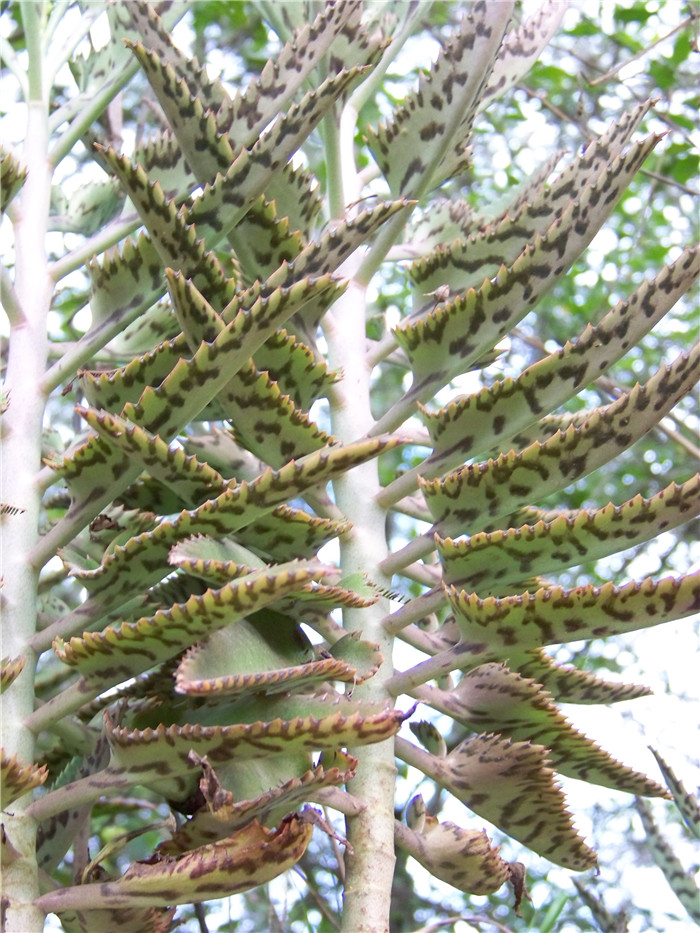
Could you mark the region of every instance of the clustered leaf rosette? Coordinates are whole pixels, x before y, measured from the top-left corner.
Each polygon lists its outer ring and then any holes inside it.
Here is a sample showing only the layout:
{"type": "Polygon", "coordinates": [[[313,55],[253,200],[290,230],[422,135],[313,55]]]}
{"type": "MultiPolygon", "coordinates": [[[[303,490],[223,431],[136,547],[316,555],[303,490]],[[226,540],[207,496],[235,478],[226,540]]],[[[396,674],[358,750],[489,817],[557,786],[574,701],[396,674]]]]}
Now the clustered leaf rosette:
{"type": "MultiPolygon", "coordinates": [[[[695,348],[603,407],[570,412],[565,406],[637,344],[688,290],[700,272],[700,251],[690,248],[576,338],[522,372],[436,407],[432,400],[456,378],[497,358],[499,344],[580,257],[661,137],[632,138],[651,107],[643,102],[616,120],[559,171],[552,159],[492,218],[479,216],[441,188],[469,165],[474,120],[491,101],[519,81],[558,27],[565,4],[547,1],[532,20],[511,29],[512,3],[474,3],[432,68],[386,121],[364,133],[386,184],[386,200],[323,226],[320,187],[311,171],[289,160],[380,61],[389,40],[366,19],[360,2],[329,3],[313,22],[303,23],[251,85],[234,95],[173,44],[158,5],[138,1],[109,7],[112,42],[75,72],[93,96],[107,79],[99,62],[138,62],[162,109],[166,128],[128,157],[104,145],[95,153],[111,178],[104,215],[120,191],[141,229],[88,263],[92,324],[76,350],[84,436],[46,464],[65,489],[51,504],[59,515],[38,546],[45,560],[58,551],[85,598],[49,607],[33,644],[62,685],[44,695],[29,723],[37,732],[61,724],[69,744],[45,748],[51,789],[31,807],[40,822],[39,861],[47,871],[59,864],[97,801],[140,785],[184,816],[174,832],[118,878],[105,864],[112,850],[95,857],[71,886],[42,895],[40,906],[58,913],[66,930],[170,929],[174,904],[211,899],[264,883],[295,864],[307,848],[315,818],[305,803],[330,801],[350,814],[358,802],[336,790],[354,775],[355,759],[342,750],[391,739],[411,712],[357,698],[353,687],[373,677],[384,660],[377,646],[341,629],[332,612],[374,604],[380,593],[370,580],[346,579],[316,554],[351,527],[325,489],[334,479],[406,441],[401,429],[418,410],[425,424],[425,457],[384,486],[377,500],[389,513],[423,519],[430,529],[388,555],[381,568],[404,590],[411,581],[423,588],[384,619],[387,631],[424,653],[424,661],[391,676],[387,690],[450,720],[449,729],[413,723],[415,742],[397,736],[396,753],[471,810],[545,858],[579,872],[595,864],[595,855],[575,830],[556,772],[635,794],[667,796],[665,788],[617,761],[567,721],[556,704],[628,700],[647,691],[555,663],[545,649],[577,640],[615,635],[689,615],[698,609],[698,576],[565,588],[546,577],[639,543],[698,514],[698,477],[598,510],[552,512],[541,504],[636,443],[697,383],[700,357],[695,348]],[[407,268],[412,303],[384,347],[410,379],[364,436],[343,444],[316,423],[309,410],[344,378],[322,359],[317,328],[346,286],[342,265],[357,249],[401,227],[424,251],[407,268]],[[302,622],[323,640],[314,645],[302,622]]],[[[436,820],[415,797],[395,841],[438,877],[467,892],[490,893],[509,880],[522,900],[523,869],[502,859],[482,831],[436,820]]],[[[46,780],[47,769],[3,761],[17,794],[46,780]]],[[[17,675],[18,659],[3,664],[3,687],[17,675]]],[[[2,161],[19,186],[21,171],[2,161]]]]}

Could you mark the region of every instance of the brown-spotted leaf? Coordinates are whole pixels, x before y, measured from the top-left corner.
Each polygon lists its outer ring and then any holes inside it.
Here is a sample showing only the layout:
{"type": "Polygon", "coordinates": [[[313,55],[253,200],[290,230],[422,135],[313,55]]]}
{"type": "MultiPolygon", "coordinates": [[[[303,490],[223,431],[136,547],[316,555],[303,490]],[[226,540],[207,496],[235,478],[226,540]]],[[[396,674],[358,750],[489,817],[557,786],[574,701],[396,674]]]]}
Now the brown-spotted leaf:
{"type": "Polygon", "coordinates": [[[606,680],[586,670],[558,664],[544,651],[536,650],[521,654],[516,652],[509,656],[509,666],[513,669],[541,684],[555,699],[561,702],[583,704],[607,704],[647,696],[653,692],[648,686],[606,680]]]}
{"type": "Polygon", "coordinates": [[[478,894],[489,894],[498,890],[509,878],[508,864],[500,857],[498,848],[492,845],[484,830],[465,829],[450,821],[439,822],[437,818],[427,815],[421,832],[395,821],[395,839],[398,846],[411,855],[435,877],[465,893],[478,894]]]}
{"type": "Polygon", "coordinates": [[[14,658],[3,658],[0,662],[0,694],[4,692],[16,679],[23,669],[26,661],[25,656],[20,655],[14,658]]]}
{"type": "Polygon", "coordinates": [[[440,533],[457,534],[477,530],[491,520],[509,514],[518,508],[566,487],[580,477],[589,474],[629,447],[659,421],[694,385],[700,372],[700,344],[688,355],[682,354],[669,366],[662,365],[643,386],[637,385],[608,406],[595,412],[578,427],[572,425],[564,432],[559,431],[543,443],[535,442],[520,452],[511,451],[485,463],[469,465],[449,474],[441,480],[421,481],[423,494],[440,533]]]}
{"type": "Polygon", "coordinates": [[[472,810],[539,854],[562,866],[580,871],[593,866],[596,861],[595,855],[577,834],[565,805],[564,795],[554,781],[554,773],[548,765],[547,748],[528,742],[513,741],[498,735],[476,735],[464,741],[445,757],[437,758],[418,749],[401,739],[397,739],[397,755],[421,770],[472,810]]]}
{"type": "Polygon", "coordinates": [[[60,915],[67,910],[85,910],[90,908],[148,906],[158,907],[184,903],[193,903],[243,892],[268,881],[292,867],[303,854],[311,838],[312,824],[298,814],[291,814],[274,830],[267,829],[254,820],[227,838],[176,856],[157,854],[147,861],[133,863],[119,879],[59,889],[38,899],[37,906],[60,915]]]}
{"type": "Polygon", "coordinates": [[[547,748],[551,766],[562,774],[630,793],[646,796],[667,796],[666,791],[657,783],[617,761],[571,725],[555,706],[549,693],[534,681],[511,670],[504,664],[491,662],[470,670],[450,692],[430,687],[422,696],[430,705],[471,729],[481,732],[496,732],[518,741],[530,741],[547,748]]]}
{"type": "MultiPolygon", "coordinates": [[[[645,281],[630,298],[619,302],[596,326],[588,325],[579,338],[529,367],[517,378],[498,381],[476,393],[459,399],[435,412],[421,411],[435,452],[411,473],[431,478],[504,442],[562,404],[592,382],[633,347],[673,306],[688,290],[700,273],[700,248],[687,250],[651,282],[645,281]]],[[[411,491],[404,478],[400,485],[396,482],[397,496],[411,491]]]]}
{"type": "Polygon", "coordinates": [[[517,28],[510,30],[504,38],[479,106],[481,110],[497,96],[501,96],[522,78],[529,69],[538,59],[542,51],[556,32],[568,5],[567,0],[545,0],[532,16],[517,28]]]}
{"type": "Polygon", "coordinates": [[[638,495],[617,507],[611,503],[599,510],[582,510],[576,513],[568,512],[551,521],[486,533],[477,533],[466,540],[436,539],[445,582],[484,595],[499,595],[498,590],[504,580],[515,583],[534,575],[556,572],[571,566],[598,559],[644,542],[657,535],[692,519],[700,513],[700,473],[681,485],[672,483],[650,499],[638,495]]]}
{"type": "Polygon", "coordinates": [[[141,618],[137,623],[124,623],[119,628],[109,627],[101,632],[86,632],[82,638],[72,637],[68,643],[59,638],[53,645],[58,658],[83,675],[85,700],[106,689],[159,664],[217,630],[236,622],[242,624],[245,616],[305,584],[323,569],[320,564],[292,563],[259,570],[233,581],[216,590],[208,590],[201,596],[192,596],[186,603],[176,604],[167,610],[159,610],[154,616],[141,618]]]}
{"type": "Polygon", "coordinates": [[[678,578],[666,577],[657,581],[647,578],[640,583],[632,581],[620,587],[610,582],[600,587],[586,585],[570,589],[553,586],[515,596],[483,599],[452,587],[448,588],[448,595],[463,642],[480,646],[485,653],[497,652],[498,658],[507,658],[511,650],[531,650],[549,645],[626,633],[688,616],[700,609],[700,571],[678,578]]]}
{"type": "MultiPolygon", "coordinates": [[[[37,833],[37,858],[40,869],[51,872],[61,861],[79,833],[89,819],[93,801],[89,801],[69,808],[40,823],[37,833]]],[[[52,783],[52,791],[98,772],[106,766],[109,760],[109,748],[105,736],[101,734],[91,752],[81,758],[73,759],[69,763],[52,783]]]]}
{"type": "Polygon", "coordinates": [[[634,802],[646,835],[645,850],[649,852],[683,906],[696,925],[700,925],[700,893],[694,872],[687,871],[671,845],[657,825],[650,807],[646,802],[639,798],[634,802]]]}
{"type": "Polygon", "coordinates": [[[349,759],[344,770],[334,766],[325,770],[321,765],[283,783],[250,800],[235,799],[233,794],[222,786],[207,758],[197,761],[202,770],[199,786],[202,804],[174,834],[171,839],[159,845],[158,852],[172,855],[190,850],[204,844],[211,843],[231,834],[254,818],[265,826],[275,822],[275,813],[282,807],[285,813],[297,809],[305,802],[312,800],[321,788],[343,784],[353,776],[356,759],[349,759]]]}
{"type": "MultiPolygon", "coordinates": [[[[200,98],[204,106],[215,114],[217,130],[226,134],[233,149],[250,148],[268,124],[293,97],[350,20],[357,20],[358,2],[329,3],[313,22],[301,25],[295,36],[283,46],[273,60],[267,62],[259,75],[232,99],[219,80],[212,80],[196,59],[189,59],[175,46],[149,3],[136,3],[133,16],[144,47],[161,60],[161,68],[150,70],[149,78],[171,125],[176,126],[180,135],[192,131],[191,118],[173,99],[173,88],[179,86],[182,96],[186,90],[191,96],[200,98]]],[[[201,182],[213,173],[211,166],[196,157],[195,136],[185,146],[201,182]]],[[[133,47],[140,61],[144,55],[139,47],[133,47]]]]}
{"type": "Polygon", "coordinates": [[[44,766],[40,767],[34,764],[23,764],[15,755],[7,756],[3,748],[0,752],[0,805],[3,809],[9,805],[15,800],[37,787],[41,786],[47,779],[49,775],[48,769],[44,766]]]}
{"type": "MultiPolygon", "coordinates": [[[[454,149],[463,152],[479,102],[512,12],[513,3],[493,4],[478,2],[471,6],[459,29],[447,44],[430,72],[422,75],[417,90],[409,95],[387,123],[366,131],[368,142],[394,196],[419,197],[432,187],[436,187],[455,171],[454,149]]],[[[464,161],[458,160],[457,167],[462,169],[464,161]]]]}
{"type": "Polygon", "coordinates": [[[646,100],[611,123],[601,137],[594,139],[549,184],[547,178],[541,178],[539,187],[531,193],[527,201],[467,238],[451,241],[445,239],[431,254],[416,261],[410,269],[415,284],[414,315],[425,305],[424,295],[442,285],[449,285],[452,295],[480,285],[485,278],[493,278],[502,265],[511,266],[524,247],[549,231],[553,233],[559,229],[554,222],[581,201],[588,207],[581,213],[575,208],[577,233],[583,232],[582,218],[592,211],[597,230],[614,204],[601,204],[603,190],[614,201],[629,184],[628,162],[633,175],[640,163],[640,153],[648,154],[650,140],[634,144],[624,156],[624,149],[652,102],[646,100]],[[624,184],[620,185],[617,177],[621,171],[625,177],[624,184]]]}

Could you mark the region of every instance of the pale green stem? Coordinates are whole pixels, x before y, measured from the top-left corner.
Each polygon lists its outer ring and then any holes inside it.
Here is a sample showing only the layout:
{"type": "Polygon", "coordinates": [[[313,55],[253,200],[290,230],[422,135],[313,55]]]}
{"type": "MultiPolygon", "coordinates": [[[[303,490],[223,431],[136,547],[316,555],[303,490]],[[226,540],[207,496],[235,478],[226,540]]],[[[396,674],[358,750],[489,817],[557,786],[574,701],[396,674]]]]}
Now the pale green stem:
{"type": "Polygon", "coordinates": [[[435,548],[435,544],[433,534],[435,527],[425,534],[415,537],[405,546],[399,551],[390,554],[382,561],[381,568],[384,573],[391,574],[401,571],[402,568],[420,558],[424,558],[428,554],[435,548]]]}
{"type": "Polygon", "coordinates": [[[472,668],[478,663],[483,663],[487,658],[484,651],[484,644],[459,642],[454,647],[441,652],[403,672],[398,672],[387,682],[386,686],[390,693],[396,696],[402,693],[411,693],[416,687],[443,676],[456,670],[463,670],[472,668]]]}
{"type": "Polygon", "coordinates": [[[60,137],[49,154],[53,165],[58,165],[63,158],[70,153],[76,143],[84,134],[98,116],[104,112],[110,102],[129,81],[138,70],[138,61],[134,58],[124,69],[119,77],[109,82],[96,94],[84,103],[79,112],[60,137]]]}
{"type": "Polygon", "coordinates": [[[5,267],[0,267],[0,298],[8,319],[12,326],[18,326],[24,323],[24,315],[21,304],[15,290],[14,285],[5,267]]]}
{"type": "MultiPolygon", "coordinates": [[[[345,904],[342,929],[347,933],[378,933],[389,928],[391,885],[395,862],[393,832],[393,816],[396,772],[392,740],[348,750],[359,759],[356,775],[348,788],[366,809],[347,820],[347,834],[353,853],[346,856],[345,904]]],[[[332,432],[344,443],[363,436],[373,423],[370,407],[370,370],[366,364],[366,289],[354,279],[359,260],[355,255],[346,263],[342,273],[351,279],[347,290],[323,320],[330,367],[342,371],[344,379],[334,387],[331,403],[332,432]]],[[[380,487],[376,461],[370,461],[335,479],[333,485],[336,501],[342,513],[352,522],[352,530],[341,539],[341,565],[343,574],[364,573],[382,589],[387,589],[391,578],[378,572],[378,564],[386,555],[385,514],[373,500],[380,487]]],[[[347,631],[360,631],[363,638],[378,644],[385,660],[376,675],[354,689],[354,696],[382,703],[391,702],[384,684],[391,675],[393,639],[383,630],[382,621],[388,610],[388,601],[383,598],[369,608],[343,610],[343,624],[347,631]]],[[[354,126],[352,114],[342,117],[340,132],[340,177],[329,178],[329,191],[341,190],[343,204],[353,203],[359,197],[352,144],[354,126]]],[[[329,163],[337,168],[338,160],[329,163]]]]}
{"type": "MultiPolygon", "coordinates": [[[[343,930],[347,933],[368,933],[388,929],[391,886],[394,868],[393,813],[395,790],[395,766],[392,740],[348,750],[359,758],[356,776],[349,786],[352,793],[366,805],[366,810],[348,821],[348,837],[355,854],[346,858],[346,879],[343,930]]],[[[362,436],[372,422],[369,404],[369,371],[365,364],[365,291],[352,283],[323,323],[331,367],[343,370],[343,382],[335,388],[331,430],[343,442],[362,436]]],[[[376,506],[372,496],[380,489],[376,462],[370,462],[355,469],[334,481],[336,500],[342,512],[354,525],[341,542],[341,564],[344,575],[359,572],[366,573],[382,590],[389,587],[390,577],[379,572],[378,565],[386,555],[384,511],[376,506]]],[[[345,610],[343,614],[344,627],[350,631],[361,631],[363,638],[379,644],[385,660],[378,673],[366,683],[355,688],[354,695],[384,703],[389,699],[384,683],[391,674],[392,638],[386,634],[381,623],[388,609],[388,600],[382,599],[372,606],[361,610],[345,610]]]]}
{"type": "Polygon", "coordinates": [[[138,214],[133,213],[125,217],[118,218],[86,240],[82,244],[53,263],[51,267],[52,278],[56,282],[71,272],[83,267],[90,259],[102,253],[110,247],[120,242],[140,226],[142,222],[138,214]]]}
{"type": "Polygon", "coordinates": [[[36,821],[41,822],[63,811],[91,803],[103,796],[116,794],[135,785],[138,781],[124,769],[118,768],[108,769],[67,784],[40,797],[29,808],[29,812],[36,821]]]}
{"type": "MultiPolygon", "coordinates": [[[[48,104],[43,87],[42,60],[42,26],[44,18],[44,3],[22,3],[21,8],[29,62],[27,117],[23,161],[29,171],[14,212],[16,313],[10,332],[6,378],[9,406],[3,415],[0,473],[2,480],[2,500],[24,511],[9,517],[1,524],[4,585],[2,595],[2,654],[11,657],[25,655],[25,668],[2,698],[2,745],[5,755],[14,757],[26,767],[34,761],[35,737],[23,724],[33,708],[36,656],[28,644],[36,629],[39,569],[27,558],[38,541],[41,498],[34,479],[41,463],[41,430],[46,398],[40,388],[48,353],[47,320],[52,294],[45,244],[51,181],[48,157],[48,104]]],[[[9,933],[29,933],[43,930],[44,913],[33,904],[40,891],[35,851],[36,821],[26,813],[31,798],[27,795],[16,800],[3,814],[3,828],[9,851],[15,850],[17,857],[3,866],[3,901],[6,908],[3,929],[9,933]]]]}
{"type": "Polygon", "coordinates": [[[321,126],[324,142],[324,150],[326,154],[328,187],[327,191],[331,218],[342,219],[345,214],[345,206],[342,182],[342,170],[340,152],[340,136],[336,113],[333,108],[323,119],[321,126]]]}
{"type": "Polygon", "coordinates": [[[71,57],[77,46],[89,32],[94,22],[102,13],[104,8],[101,3],[95,3],[84,8],[79,22],[67,36],[59,38],[58,34],[65,12],[59,4],[52,10],[47,27],[47,37],[53,38],[48,49],[48,56],[45,62],[45,73],[47,81],[52,81],[59,70],[71,57]]]}
{"type": "Polygon", "coordinates": [[[441,587],[421,595],[387,617],[384,621],[386,631],[394,635],[408,625],[424,618],[439,609],[445,603],[445,594],[441,587]]]}
{"type": "Polygon", "coordinates": [[[14,50],[8,41],[0,35],[0,59],[7,70],[11,72],[19,84],[21,95],[25,101],[28,97],[28,86],[25,72],[21,71],[14,50]]]}
{"type": "Polygon", "coordinates": [[[36,708],[25,720],[26,729],[36,734],[51,727],[60,720],[74,713],[101,693],[103,688],[99,686],[87,687],[84,680],[80,679],[36,708]]]}

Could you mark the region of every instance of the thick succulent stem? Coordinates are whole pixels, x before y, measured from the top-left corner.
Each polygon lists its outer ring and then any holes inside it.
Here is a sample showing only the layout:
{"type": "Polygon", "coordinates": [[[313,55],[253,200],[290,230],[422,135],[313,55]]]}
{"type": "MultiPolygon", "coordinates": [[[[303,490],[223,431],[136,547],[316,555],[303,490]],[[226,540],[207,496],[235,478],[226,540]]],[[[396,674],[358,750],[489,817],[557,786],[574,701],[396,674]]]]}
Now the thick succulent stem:
{"type": "MultiPolygon", "coordinates": [[[[394,872],[393,816],[396,772],[392,740],[349,750],[360,759],[357,774],[349,786],[351,793],[365,804],[365,810],[348,820],[348,837],[355,854],[346,858],[346,879],[343,930],[347,933],[388,931],[391,886],[385,882],[394,872]]],[[[369,404],[369,372],[365,356],[364,290],[352,284],[326,321],[325,328],[333,368],[342,368],[344,378],[334,394],[332,410],[333,433],[345,441],[365,434],[372,422],[369,404]]],[[[364,573],[381,588],[386,588],[391,580],[377,569],[386,555],[385,532],[385,513],[373,500],[380,487],[376,463],[369,463],[347,473],[334,483],[337,503],[354,527],[341,544],[342,574],[364,573]]],[[[345,611],[344,624],[348,630],[361,631],[363,639],[379,644],[385,660],[378,673],[366,683],[355,688],[355,695],[383,703],[391,701],[385,685],[392,674],[392,639],[383,628],[382,620],[389,608],[382,598],[370,608],[345,611]]]]}
{"type": "MultiPolygon", "coordinates": [[[[48,352],[47,319],[52,293],[45,244],[52,172],[48,158],[48,108],[42,72],[42,29],[44,4],[25,3],[22,8],[30,66],[29,70],[26,135],[23,155],[28,176],[15,213],[15,243],[16,255],[14,291],[20,313],[12,320],[6,379],[7,408],[2,417],[2,501],[20,512],[7,514],[2,525],[4,576],[2,603],[3,627],[2,654],[9,657],[25,656],[25,668],[3,697],[2,742],[4,754],[26,768],[34,759],[34,736],[23,724],[33,709],[36,656],[28,644],[36,629],[39,566],[33,566],[28,556],[37,542],[41,494],[35,478],[41,465],[41,437],[45,400],[41,387],[48,352]]],[[[28,794],[14,801],[3,813],[3,893],[4,931],[43,930],[44,914],[32,904],[39,893],[35,848],[36,823],[25,811],[32,798],[28,794]]]]}

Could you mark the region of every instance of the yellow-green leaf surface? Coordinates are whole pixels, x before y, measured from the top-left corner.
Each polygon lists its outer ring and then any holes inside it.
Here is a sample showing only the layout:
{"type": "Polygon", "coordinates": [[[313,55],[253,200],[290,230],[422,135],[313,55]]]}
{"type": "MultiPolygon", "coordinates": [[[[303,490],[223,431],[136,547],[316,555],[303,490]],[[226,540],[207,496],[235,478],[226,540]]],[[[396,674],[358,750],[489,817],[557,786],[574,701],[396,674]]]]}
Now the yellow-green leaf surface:
{"type": "Polygon", "coordinates": [[[543,443],[535,442],[520,452],[511,451],[485,463],[467,466],[448,475],[441,480],[421,481],[422,492],[440,533],[455,534],[478,530],[490,520],[498,518],[567,486],[578,478],[594,471],[634,443],[662,418],[694,386],[700,371],[700,346],[696,346],[687,357],[684,353],[670,366],[662,365],[643,387],[638,385],[605,408],[598,410],[578,428],[573,425],[564,432],[559,431],[543,443]]]}
{"type": "Polygon", "coordinates": [[[0,663],[0,695],[12,684],[23,669],[26,661],[25,656],[21,655],[11,659],[4,657],[0,663]]]}
{"type": "Polygon", "coordinates": [[[63,888],[43,896],[36,902],[42,909],[61,915],[65,910],[134,906],[162,906],[203,901],[235,894],[265,883],[292,867],[304,853],[312,836],[312,824],[296,813],[283,820],[276,830],[268,830],[254,821],[223,840],[203,846],[178,856],[158,855],[146,862],[134,862],[118,880],[63,888]]]}
{"type": "Polygon", "coordinates": [[[192,211],[179,211],[175,202],[166,197],[158,180],[151,181],[141,166],[135,164],[129,159],[109,149],[102,154],[136,207],[164,267],[176,269],[193,281],[211,303],[220,308],[225,306],[233,296],[233,289],[225,270],[215,253],[210,250],[220,237],[220,233],[199,226],[192,222],[192,211]]]}
{"type": "Polygon", "coordinates": [[[586,585],[570,589],[554,586],[516,596],[480,599],[477,595],[460,592],[455,588],[448,588],[448,595],[464,643],[473,645],[486,653],[497,652],[497,657],[506,658],[511,649],[531,650],[548,645],[621,634],[685,617],[700,609],[700,571],[680,578],[667,577],[657,581],[648,578],[640,583],[631,582],[619,587],[610,582],[600,587],[586,585]]]}
{"type": "Polygon", "coordinates": [[[214,770],[206,758],[199,761],[203,772],[198,785],[202,802],[200,807],[173,835],[171,839],[160,844],[157,851],[171,855],[187,851],[199,846],[216,841],[233,833],[254,818],[264,825],[270,825],[274,821],[274,814],[282,807],[286,813],[294,810],[315,797],[322,788],[343,784],[353,776],[356,760],[348,756],[345,768],[333,767],[324,769],[321,765],[285,782],[250,800],[239,800],[221,785],[214,770]]]}
{"type": "MultiPolygon", "coordinates": [[[[106,731],[112,752],[111,770],[125,775],[126,783],[141,783],[152,786],[169,799],[185,800],[197,785],[196,770],[189,756],[191,751],[217,765],[234,764],[261,759],[302,754],[309,755],[312,751],[370,744],[384,740],[397,732],[407,715],[389,706],[360,701],[333,693],[317,694],[299,694],[286,697],[250,697],[217,704],[215,708],[201,707],[187,710],[187,717],[228,719],[233,725],[172,724],[168,726],[163,723],[141,729],[117,725],[107,716],[106,731]]],[[[154,708],[144,700],[143,715],[139,716],[136,707],[133,712],[139,720],[145,717],[155,722],[176,712],[173,704],[154,708]]]]}
{"type": "Polygon", "coordinates": [[[648,500],[639,495],[618,506],[610,504],[601,509],[567,513],[551,521],[486,533],[478,533],[465,540],[437,539],[445,582],[486,595],[497,595],[500,586],[604,557],[638,544],[694,518],[700,513],[700,473],[681,485],[673,483],[648,500]]]}
{"type": "Polygon", "coordinates": [[[562,793],[554,781],[554,773],[548,765],[547,748],[528,742],[515,742],[498,735],[477,735],[462,742],[447,756],[438,758],[419,750],[404,740],[397,739],[397,754],[429,776],[472,810],[537,853],[562,866],[579,871],[594,866],[597,859],[575,830],[562,793]]]}
{"type": "Polygon", "coordinates": [[[324,361],[316,358],[311,349],[283,328],[271,335],[255,354],[254,361],[257,368],[261,371],[266,371],[279,387],[281,392],[290,396],[299,408],[306,409],[318,398],[326,395],[329,389],[340,377],[340,373],[330,371],[324,361]]]}
{"type": "Polygon", "coordinates": [[[611,123],[603,135],[594,140],[549,183],[544,177],[539,186],[516,212],[509,211],[494,223],[468,238],[442,242],[434,252],[412,264],[411,274],[415,284],[415,312],[425,304],[424,294],[444,285],[449,285],[453,294],[481,284],[485,278],[493,277],[502,265],[511,266],[524,247],[549,231],[559,229],[552,224],[581,200],[583,212],[576,211],[577,235],[584,231],[580,222],[592,211],[597,230],[614,205],[608,199],[616,199],[626,186],[639,165],[653,144],[650,139],[631,146],[626,156],[622,153],[651,104],[651,100],[640,104],[611,123]],[[621,172],[621,184],[614,183],[621,172]]]}
{"type": "Polygon", "coordinates": [[[15,755],[7,756],[3,748],[0,752],[0,803],[3,809],[17,799],[33,789],[42,785],[50,775],[46,767],[22,763],[15,755]]]}
{"type": "MultiPolygon", "coordinates": [[[[195,645],[185,654],[176,671],[175,688],[177,692],[190,695],[224,695],[232,696],[262,692],[266,695],[304,688],[311,685],[319,686],[325,681],[354,681],[358,670],[341,658],[336,658],[329,652],[317,658],[310,642],[298,628],[295,620],[280,613],[261,613],[215,632],[201,645],[195,645]]],[[[379,654],[374,669],[382,662],[379,654]]]]}
{"type": "Polygon", "coordinates": [[[419,196],[444,181],[454,170],[453,159],[442,162],[456,145],[461,150],[465,147],[481,94],[492,68],[513,8],[510,2],[495,4],[476,2],[463,19],[459,29],[447,44],[430,72],[422,76],[417,90],[408,96],[386,125],[380,124],[377,130],[366,130],[368,142],[394,196],[419,196]]]}
{"type": "Polygon", "coordinates": [[[628,299],[620,302],[594,327],[588,326],[579,338],[531,366],[518,378],[498,381],[474,394],[460,399],[434,413],[424,410],[422,414],[436,452],[419,468],[426,479],[435,476],[511,437],[516,433],[565,402],[603,373],[635,345],[673,306],[688,290],[700,273],[700,249],[687,250],[651,282],[646,282],[628,299]]]}
{"type": "Polygon", "coordinates": [[[54,646],[57,655],[65,663],[77,669],[85,681],[85,695],[89,692],[94,696],[109,685],[113,686],[160,663],[221,628],[243,619],[247,615],[308,582],[319,571],[320,565],[308,566],[293,563],[255,572],[233,581],[217,590],[207,590],[203,596],[192,596],[185,604],[176,604],[170,609],[157,612],[153,617],[140,619],[137,623],[125,623],[118,628],[109,627],[102,632],[86,632],[82,638],[73,637],[67,644],[58,638],[54,646]]]}
{"type": "Polygon", "coordinates": [[[140,142],[134,149],[133,162],[141,167],[149,178],[157,178],[166,198],[177,198],[197,187],[196,177],[189,167],[177,139],[169,129],[163,129],[148,139],[140,142]]]}
{"type": "Polygon", "coordinates": [[[548,757],[553,768],[562,774],[630,793],[648,796],[667,796],[665,789],[644,775],[620,763],[573,727],[557,709],[547,691],[535,682],[509,669],[505,664],[487,662],[464,675],[457,686],[450,691],[424,687],[421,699],[474,731],[499,733],[515,740],[533,742],[548,748],[548,757]]]}

